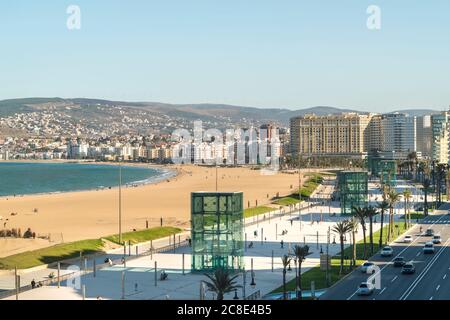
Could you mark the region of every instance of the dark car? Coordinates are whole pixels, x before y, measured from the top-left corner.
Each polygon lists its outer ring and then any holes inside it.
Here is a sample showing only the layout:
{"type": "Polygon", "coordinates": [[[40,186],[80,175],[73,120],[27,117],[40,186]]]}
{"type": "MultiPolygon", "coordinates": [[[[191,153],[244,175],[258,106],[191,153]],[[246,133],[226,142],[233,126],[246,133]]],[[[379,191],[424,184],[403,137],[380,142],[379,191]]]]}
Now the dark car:
{"type": "Polygon", "coordinates": [[[406,263],[405,259],[403,258],[405,257],[396,257],[393,261],[394,268],[395,267],[403,267],[406,263]]]}
{"type": "Polygon", "coordinates": [[[430,228],[426,230],[425,235],[428,236],[434,236],[434,230],[430,228]]]}
{"type": "Polygon", "coordinates": [[[415,272],[415,267],[413,263],[412,262],[408,262],[403,265],[401,273],[404,274],[414,274],[415,272]]]}

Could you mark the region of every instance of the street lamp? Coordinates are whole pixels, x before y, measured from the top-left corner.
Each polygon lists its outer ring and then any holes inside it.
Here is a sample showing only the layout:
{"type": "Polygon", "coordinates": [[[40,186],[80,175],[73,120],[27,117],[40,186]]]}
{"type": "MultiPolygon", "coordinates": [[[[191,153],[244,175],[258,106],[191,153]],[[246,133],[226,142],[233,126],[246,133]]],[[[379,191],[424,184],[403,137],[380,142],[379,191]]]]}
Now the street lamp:
{"type": "Polygon", "coordinates": [[[252,273],[252,279],[250,285],[252,288],[255,288],[256,284],[255,280],[254,273],[252,273]]]}

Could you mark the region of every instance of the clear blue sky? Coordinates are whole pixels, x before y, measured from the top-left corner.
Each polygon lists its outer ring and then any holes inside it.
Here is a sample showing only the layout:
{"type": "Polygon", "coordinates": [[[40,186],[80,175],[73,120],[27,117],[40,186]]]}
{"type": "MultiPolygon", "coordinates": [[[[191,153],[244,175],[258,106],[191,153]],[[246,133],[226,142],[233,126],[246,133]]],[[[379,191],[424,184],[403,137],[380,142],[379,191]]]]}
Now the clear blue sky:
{"type": "Polygon", "coordinates": [[[261,107],[300,108],[319,105],[350,107],[381,112],[401,107],[429,107],[442,109],[450,105],[450,0],[415,1],[407,0],[280,0],[143,0],[121,1],[108,0],[34,1],[15,0],[0,2],[0,99],[37,96],[84,97],[137,101],[157,101],[173,103],[223,103],[261,107]],[[379,5],[382,11],[382,28],[379,32],[366,29],[367,7],[371,4],[379,5]],[[66,9],[72,3],[81,7],[81,31],[69,31],[66,27],[66,9]]]}

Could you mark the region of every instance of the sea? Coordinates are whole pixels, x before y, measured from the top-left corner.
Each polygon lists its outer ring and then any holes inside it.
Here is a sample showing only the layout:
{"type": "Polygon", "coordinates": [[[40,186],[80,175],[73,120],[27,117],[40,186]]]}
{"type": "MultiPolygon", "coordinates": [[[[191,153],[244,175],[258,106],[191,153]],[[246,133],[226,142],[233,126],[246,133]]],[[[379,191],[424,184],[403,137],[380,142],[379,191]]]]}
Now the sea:
{"type": "MultiPolygon", "coordinates": [[[[74,191],[108,189],[119,186],[119,166],[106,164],[82,163],[8,162],[0,162],[0,197],[39,194],[57,193],[74,191]]],[[[162,168],[121,165],[122,184],[125,186],[134,186],[144,184],[153,183],[170,178],[176,174],[173,170],[162,168]]]]}

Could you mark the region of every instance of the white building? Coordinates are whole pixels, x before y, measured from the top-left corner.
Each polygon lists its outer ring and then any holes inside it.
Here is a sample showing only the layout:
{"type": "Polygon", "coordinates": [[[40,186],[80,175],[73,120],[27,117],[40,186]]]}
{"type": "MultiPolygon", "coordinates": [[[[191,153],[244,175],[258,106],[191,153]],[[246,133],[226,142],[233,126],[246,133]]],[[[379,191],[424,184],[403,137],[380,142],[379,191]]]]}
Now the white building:
{"type": "Polygon", "coordinates": [[[450,116],[449,112],[443,112],[439,114],[435,114],[431,116],[432,136],[432,152],[431,159],[436,162],[442,164],[447,164],[449,161],[449,144],[450,116]]]}
{"type": "Polygon", "coordinates": [[[400,113],[383,114],[381,121],[381,129],[383,133],[382,138],[382,153],[386,159],[406,159],[411,152],[417,152],[417,147],[416,140],[417,142],[416,125],[416,117],[400,113]]]}
{"type": "Polygon", "coordinates": [[[75,143],[71,141],[70,141],[67,146],[67,158],[70,159],[79,159],[86,158],[88,155],[89,144],[78,143],[75,143]]]}

